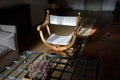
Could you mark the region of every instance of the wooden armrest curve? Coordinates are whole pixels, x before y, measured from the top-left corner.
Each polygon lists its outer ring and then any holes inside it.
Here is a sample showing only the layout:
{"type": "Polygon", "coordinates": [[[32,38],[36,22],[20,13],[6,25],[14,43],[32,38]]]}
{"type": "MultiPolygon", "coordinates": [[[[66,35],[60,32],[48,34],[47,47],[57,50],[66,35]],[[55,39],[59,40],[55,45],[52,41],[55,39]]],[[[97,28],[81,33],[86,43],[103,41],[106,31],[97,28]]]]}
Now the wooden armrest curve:
{"type": "Polygon", "coordinates": [[[46,25],[38,25],[37,27],[37,31],[39,31],[48,26],[46,25]]]}

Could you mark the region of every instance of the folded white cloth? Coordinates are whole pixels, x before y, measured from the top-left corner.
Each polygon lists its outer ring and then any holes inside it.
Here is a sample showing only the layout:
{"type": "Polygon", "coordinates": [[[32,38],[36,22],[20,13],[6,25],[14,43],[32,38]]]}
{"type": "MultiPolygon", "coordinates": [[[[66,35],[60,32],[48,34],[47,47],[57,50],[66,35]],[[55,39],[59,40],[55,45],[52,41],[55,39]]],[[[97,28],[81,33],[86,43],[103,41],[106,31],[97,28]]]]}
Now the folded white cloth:
{"type": "Polygon", "coordinates": [[[12,25],[0,25],[0,29],[4,31],[15,33],[16,33],[16,26],[12,25]]]}
{"type": "Polygon", "coordinates": [[[13,49],[14,51],[15,49],[16,51],[14,36],[15,38],[14,33],[2,31],[0,29],[0,44],[7,47],[13,49]]]}

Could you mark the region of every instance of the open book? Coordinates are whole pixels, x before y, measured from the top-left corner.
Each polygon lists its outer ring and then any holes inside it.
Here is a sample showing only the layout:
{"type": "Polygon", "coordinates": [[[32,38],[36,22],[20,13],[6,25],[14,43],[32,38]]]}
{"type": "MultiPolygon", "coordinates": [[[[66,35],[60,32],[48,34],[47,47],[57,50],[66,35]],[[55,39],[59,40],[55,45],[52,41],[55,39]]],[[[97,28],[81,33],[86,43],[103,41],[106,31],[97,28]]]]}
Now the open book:
{"type": "Polygon", "coordinates": [[[68,45],[71,40],[72,36],[73,35],[63,36],[59,36],[55,34],[52,34],[47,40],[48,43],[53,44],[66,45],[68,45]]]}

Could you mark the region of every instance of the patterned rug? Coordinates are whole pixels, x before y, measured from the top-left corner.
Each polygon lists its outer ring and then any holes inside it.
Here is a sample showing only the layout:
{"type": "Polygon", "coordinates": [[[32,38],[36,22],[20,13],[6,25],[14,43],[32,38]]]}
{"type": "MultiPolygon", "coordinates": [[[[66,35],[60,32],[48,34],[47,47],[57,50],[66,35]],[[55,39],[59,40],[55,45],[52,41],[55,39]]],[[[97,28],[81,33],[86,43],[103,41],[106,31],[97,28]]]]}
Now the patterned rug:
{"type": "MultiPolygon", "coordinates": [[[[73,59],[59,56],[48,55],[48,58],[51,64],[50,73],[47,78],[46,80],[96,80],[97,78],[98,65],[97,62],[89,61],[80,59],[80,58],[73,59]]],[[[20,80],[24,77],[27,77],[28,79],[29,75],[28,75],[29,73],[29,69],[28,69],[30,65],[33,61],[37,59],[38,60],[40,60],[39,55],[40,57],[42,53],[27,51],[26,50],[23,54],[10,64],[4,68],[4,69],[0,71],[0,79],[3,80],[20,80]]]]}

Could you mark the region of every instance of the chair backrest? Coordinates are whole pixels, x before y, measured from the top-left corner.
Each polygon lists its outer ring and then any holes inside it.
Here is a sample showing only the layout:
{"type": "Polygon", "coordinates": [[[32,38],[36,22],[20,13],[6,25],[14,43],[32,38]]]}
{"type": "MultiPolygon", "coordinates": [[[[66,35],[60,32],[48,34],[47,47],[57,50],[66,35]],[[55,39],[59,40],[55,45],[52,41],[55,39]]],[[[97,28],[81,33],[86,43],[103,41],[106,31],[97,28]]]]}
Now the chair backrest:
{"type": "Polygon", "coordinates": [[[50,15],[50,24],[62,25],[71,26],[77,26],[77,22],[78,18],[77,16],[73,17],[75,16],[69,16],[65,17],[67,16],[62,16],[50,15]]]}
{"type": "MultiPolygon", "coordinates": [[[[43,23],[44,25],[47,24],[48,25],[49,24],[58,25],[56,26],[63,25],[65,29],[65,25],[67,28],[67,26],[71,28],[71,27],[70,26],[74,26],[75,27],[72,27],[73,28],[72,31],[72,32],[77,30],[78,31],[80,27],[80,20],[81,16],[80,18],[80,12],[78,12],[78,15],[74,16],[65,16],[51,15],[48,9],[47,12],[47,13],[45,22],[43,23]]],[[[57,26],[57,28],[58,28],[58,27],[57,26]]],[[[61,26],[61,28],[62,28],[62,27],[61,26]]],[[[59,28],[59,30],[60,30],[60,29],[59,28]]],[[[56,30],[55,29],[55,31],[56,31],[56,30]]]]}

